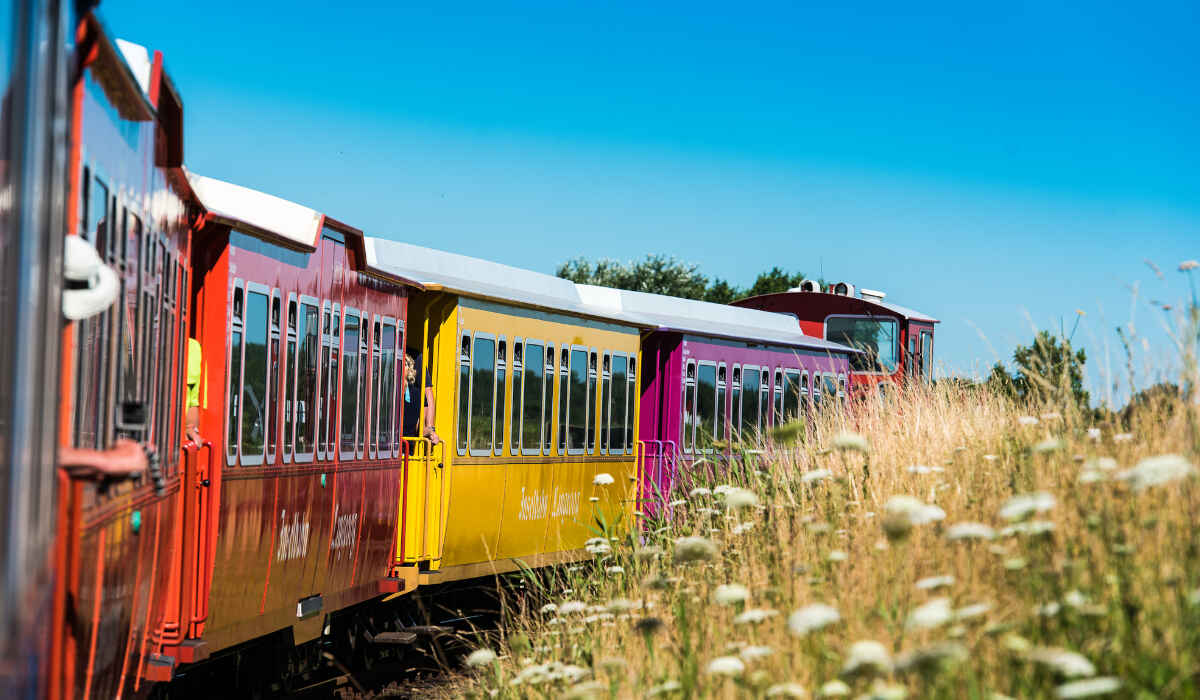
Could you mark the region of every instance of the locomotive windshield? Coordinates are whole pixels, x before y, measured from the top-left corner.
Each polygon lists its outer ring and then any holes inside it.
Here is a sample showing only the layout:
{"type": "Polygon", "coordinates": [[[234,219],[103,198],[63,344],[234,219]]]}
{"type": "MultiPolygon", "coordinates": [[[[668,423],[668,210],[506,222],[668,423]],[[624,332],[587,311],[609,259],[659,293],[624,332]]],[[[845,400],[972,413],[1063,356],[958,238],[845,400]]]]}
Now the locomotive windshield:
{"type": "Polygon", "coordinates": [[[828,317],[825,324],[825,336],[827,340],[844,344],[863,351],[861,355],[857,354],[850,357],[851,369],[858,372],[871,372],[894,373],[898,364],[898,322],[894,319],[873,317],[828,317]]]}

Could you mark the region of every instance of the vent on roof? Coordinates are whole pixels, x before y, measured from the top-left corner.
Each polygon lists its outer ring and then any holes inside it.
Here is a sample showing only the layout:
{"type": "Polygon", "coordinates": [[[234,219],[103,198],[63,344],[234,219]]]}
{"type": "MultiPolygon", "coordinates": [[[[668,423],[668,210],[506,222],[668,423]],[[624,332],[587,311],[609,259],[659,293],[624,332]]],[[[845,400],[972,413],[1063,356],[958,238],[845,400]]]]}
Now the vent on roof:
{"type": "Polygon", "coordinates": [[[862,299],[875,303],[881,303],[886,296],[885,293],[881,291],[871,290],[863,288],[859,292],[862,299]]]}
{"type": "Polygon", "coordinates": [[[855,290],[854,285],[846,282],[840,282],[831,286],[830,291],[834,294],[845,296],[855,296],[855,290]]]}
{"type": "Polygon", "coordinates": [[[801,281],[800,286],[789,289],[789,292],[820,292],[820,285],[816,280],[806,279],[801,281]]]}

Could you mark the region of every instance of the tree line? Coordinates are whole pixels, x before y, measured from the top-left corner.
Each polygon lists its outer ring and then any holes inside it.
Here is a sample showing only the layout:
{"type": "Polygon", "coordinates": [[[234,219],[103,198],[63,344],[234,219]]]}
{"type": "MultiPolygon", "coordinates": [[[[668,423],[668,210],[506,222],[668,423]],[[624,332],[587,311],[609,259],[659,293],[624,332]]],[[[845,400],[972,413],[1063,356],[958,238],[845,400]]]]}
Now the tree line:
{"type": "Polygon", "coordinates": [[[797,286],[807,278],[801,271],[789,272],[777,266],[758,274],[753,284],[744,288],[733,285],[719,277],[708,277],[700,271],[698,264],[683,262],[672,256],[650,254],[641,260],[620,261],[606,258],[594,261],[579,257],[566,261],[555,270],[557,276],[576,283],[602,286],[630,291],[645,292],[725,304],[743,298],[786,291],[797,286]]]}

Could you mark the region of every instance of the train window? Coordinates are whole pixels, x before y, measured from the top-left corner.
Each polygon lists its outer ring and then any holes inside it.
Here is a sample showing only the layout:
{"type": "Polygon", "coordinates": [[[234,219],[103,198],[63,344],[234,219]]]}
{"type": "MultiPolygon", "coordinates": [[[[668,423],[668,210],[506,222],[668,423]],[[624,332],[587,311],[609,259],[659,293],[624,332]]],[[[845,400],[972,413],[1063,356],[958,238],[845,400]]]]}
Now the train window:
{"type": "Polygon", "coordinates": [[[919,364],[914,369],[914,359],[916,355],[916,334],[909,330],[908,337],[907,351],[905,359],[905,373],[906,377],[912,379],[914,370],[919,371],[919,364]]]}
{"type": "Polygon", "coordinates": [[[300,462],[311,462],[316,448],[317,424],[319,417],[318,375],[321,345],[320,334],[320,314],[316,299],[301,297],[298,331],[299,346],[296,358],[297,374],[294,392],[295,434],[295,461],[300,462]]]}
{"type": "Polygon", "coordinates": [[[926,330],[921,330],[921,372],[927,381],[932,381],[933,377],[933,332],[926,330]]]}
{"type": "Polygon", "coordinates": [[[765,367],[761,369],[760,377],[759,403],[758,407],[760,422],[760,429],[764,432],[768,429],[770,417],[771,393],[770,370],[765,367]]]}
{"type": "Polygon", "coordinates": [[[329,394],[329,372],[331,355],[332,331],[332,306],[330,301],[324,301],[322,307],[320,330],[321,335],[320,370],[319,388],[315,405],[317,410],[313,417],[317,424],[316,451],[317,460],[325,460],[328,423],[326,415],[325,403],[329,394]]]}
{"type": "Polygon", "coordinates": [[[809,374],[806,370],[801,376],[800,383],[800,407],[802,415],[807,415],[811,409],[811,401],[809,379],[809,374]]]}
{"type": "Polygon", "coordinates": [[[588,355],[586,350],[572,348],[570,354],[570,371],[568,396],[567,435],[567,454],[583,454],[589,432],[586,427],[589,418],[590,400],[588,388],[592,383],[588,375],[588,355]]]}
{"type": "Polygon", "coordinates": [[[823,388],[823,393],[832,398],[836,399],[839,395],[836,375],[826,372],[822,377],[823,388]]]}
{"type": "Polygon", "coordinates": [[[730,377],[729,391],[730,395],[729,410],[729,438],[731,442],[741,440],[741,412],[742,408],[741,377],[741,369],[740,365],[734,365],[730,377]]]}
{"type": "Polygon", "coordinates": [[[875,317],[830,316],[825,319],[825,339],[862,349],[863,353],[851,355],[850,360],[852,370],[867,373],[893,373],[898,366],[899,345],[898,340],[898,323],[894,318],[875,317]]]}
{"type": "Polygon", "coordinates": [[[800,390],[801,376],[798,371],[789,369],[785,373],[784,412],[784,419],[786,423],[797,419],[800,415],[801,399],[800,390]]]}
{"type": "Polygon", "coordinates": [[[284,419],[283,438],[283,458],[284,464],[290,462],[294,444],[295,371],[296,364],[298,312],[296,294],[289,293],[288,298],[285,355],[284,385],[282,391],[284,397],[283,406],[284,419]]]}
{"type": "Polygon", "coordinates": [[[637,390],[637,357],[630,357],[628,367],[628,381],[627,402],[634,406],[627,409],[625,446],[626,454],[634,454],[634,426],[639,394],[637,390]]]}
{"type": "Polygon", "coordinates": [[[342,331],[342,316],[339,304],[333,303],[328,341],[329,358],[327,370],[323,370],[323,378],[322,397],[325,402],[325,408],[321,415],[322,430],[325,436],[324,450],[326,459],[332,461],[336,455],[339,427],[337,422],[338,416],[338,389],[340,376],[340,364],[343,359],[341,339],[342,331]]]}
{"type": "Polygon", "coordinates": [[[516,338],[513,345],[512,374],[512,391],[510,415],[510,453],[519,455],[521,448],[521,428],[524,412],[522,405],[524,394],[525,375],[524,370],[524,348],[521,338],[516,338]]]}
{"type": "Polygon", "coordinates": [[[355,458],[354,453],[358,414],[358,397],[360,380],[358,347],[361,329],[358,312],[352,308],[346,308],[343,336],[344,350],[342,363],[341,403],[342,409],[341,422],[340,457],[343,461],[355,458]]]}
{"type": "Polygon", "coordinates": [[[784,408],[783,373],[782,370],[777,368],[774,374],[774,402],[771,420],[773,426],[778,426],[783,424],[784,408]]]}
{"type": "Polygon", "coordinates": [[[497,342],[495,372],[494,405],[493,447],[495,455],[501,455],[503,451],[503,440],[506,423],[505,419],[506,399],[505,394],[507,366],[507,346],[505,338],[501,336],[497,342]]]}
{"type": "Polygon", "coordinates": [[[759,368],[754,366],[743,366],[742,371],[741,426],[742,440],[753,439],[760,429],[759,410],[759,393],[760,383],[759,368]]]}
{"type": "Polygon", "coordinates": [[[403,385],[404,369],[403,350],[406,346],[406,332],[404,320],[396,320],[396,348],[393,357],[393,367],[391,384],[393,397],[391,415],[391,435],[392,457],[399,457],[401,450],[401,427],[400,422],[403,409],[403,392],[399,390],[403,385]]]}
{"type": "Polygon", "coordinates": [[[839,374],[837,378],[838,384],[838,394],[839,398],[844,400],[847,395],[847,380],[845,374],[839,374]]]}
{"type": "Polygon", "coordinates": [[[562,348],[560,354],[558,388],[558,453],[563,454],[567,448],[568,434],[568,403],[570,395],[570,383],[569,379],[570,365],[570,349],[562,348]]]}
{"type": "Polygon", "coordinates": [[[696,448],[701,451],[711,452],[711,446],[716,434],[716,364],[702,362],[698,366],[696,388],[697,398],[695,418],[696,422],[696,448]]]}
{"type": "Polygon", "coordinates": [[[683,418],[682,428],[683,432],[682,439],[682,444],[684,452],[692,452],[695,438],[695,425],[696,421],[695,414],[696,390],[696,364],[694,360],[689,360],[686,365],[684,381],[683,418]]]}
{"type": "Polygon", "coordinates": [[[270,335],[268,341],[268,363],[269,371],[266,392],[266,403],[268,408],[267,427],[266,461],[269,465],[274,463],[277,450],[278,415],[280,402],[278,396],[280,365],[281,313],[281,301],[279,289],[272,292],[270,319],[270,335]]]}
{"type": "MultiPolygon", "coordinates": [[[[527,360],[523,366],[522,392],[521,445],[521,454],[534,455],[539,454],[542,443],[543,405],[545,394],[544,380],[545,376],[544,349],[540,343],[527,341],[524,350],[527,360]]],[[[553,371],[551,363],[551,377],[553,371]]]]}
{"type": "Polygon", "coordinates": [[[612,360],[611,372],[612,390],[612,407],[610,429],[611,452],[615,454],[623,453],[627,447],[626,434],[626,422],[628,410],[628,375],[629,359],[623,355],[613,355],[612,360]]]}
{"type": "MultiPolygon", "coordinates": [[[[137,344],[133,335],[137,326],[137,304],[140,292],[130,287],[137,282],[137,272],[131,264],[125,264],[130,273],[122,276],[122,292],[119,298],[123,301],[119,306],[122,319],[118,325],[121,346],[120,355],[120,373],[118,384],[121,388],[121,402],[128,404],[138,403],[141,398],[138,385],[137,362],[137,353],[143,349],[137,344]]],[[[133,237],[135,250],[140,239],[142,227],[136,216],[126,211],[123,222],[126,228],[126,233],[123,237],[127,249],[129,238],[133,237]]]]}
{"type": "MultiPolygon", "coordinates": [[[[379,417],[381,413],[380,401],[382,396],[381,377],[381,325],[377,315],[372,323],[371,348],[371,378],[369,383],[370,391],[370,417],[374,419],[374,428],[371,432],[368,445],[370,459],[375,459],[379,456],[380,436],[382,432],[379,423],[379,417]]],[[[368,432],[366,428],[368,421],[368,416],[365,412],[363,417],[364,433],[368,432]]]]}
{"type": "Polygon", "coordinates": [[[470,417],[470,381],[471,339],[470,334],[464,333],[461,338],[459,361],[460,367],[458,397],[457,449],[460,454],[464,454],[468,446],[468,429],[470,417]]]}
{"type": "Polygon", "coordinates": [[[611,353],[605,352],[602,359],[601,372],[600,413],[599,432],[599,446],[601,455],[609,452],[611,417],[611,390],[612,386],[611,365],[612,358],[611,353]]]}
{"type": "Polygon", "coordinates": [[[492,436],[495,402],[495,378],[496,344],[494,338],[489,334],[476,333],[472,349],[471,380],[471,418],[469,432],[471,455],[488,456],[492,450],[492,436]]]}
{"type": "Polygon", "coordinates": [[[357,372],[358,396],[355,427],[356,434],[355,457],[361,459],[365,457],[365,449],[367,434],[367,426],[369,398],[371,385],[368,381],[367,369],[369,361],[370,345],[370,322],[367,314],[360,313],[357,372]]]}
{"type": "Polygon", "coordinates": [[[543,378],[544,386],[543,398],[542,437],[542,446],[545,454],[549,455],[552,449],[553,441],[554,402],[555,398],[554,388],[555,380],[554,348],[552,344],[547,344],[545,352],[544,374],[543,378]]]}
{"type": "Polygon", "coordinates": [[[586,447],[589,454],[595,454],[595,430],[596,416],[593,411],[596,398],[597,370],[597,354],[594,349],[589,356],[585,401],[587,405],[585,421],[586,447]]]}
{"type": "MultiPolygon", "coordinates": [[[[172,401],[172,434],[170,445],[176,446],[181,444],[180,433],[183,421],[181,411],[186,411],[185,402],[182,397],[185,390],[186,357],[187,349],[188,330],[185,322],[185,295],[181,294],[177,306],[178,345],[176,347],[176,372],[173,386],[180,397],[172,401]]],[[[172,448],[164,458],[168,467],[167,476],[173,476],[178,460],[179,452],[172,448]]],[[[177,281],[186,288],[187,280],[186,269],[182,261],[176,263],[178,272],[177,281]]]]}
{"type": "Polygon", "coordinates": [[[242,397],[240,403],[241,414],[240,449],[241,464],[246,465],[261,464],[264,456],[267,394],[267,344],[269,300],[266,289],[251,282],[247,287],[245,310],[242,397]]]}
{"type": "Polygon", "coordinates": [[[227,434],[226,447],[228,464],[232,465],[236,463],[238,443],[238,431],[240,423],[240,413],[239,409],[241,376],[242,375],[243,293],[240,280],[235,280],[234,286],[230,334],[230,354],[227,398],[228,402],[227,419],[227,434]]]}
{"type": "Polygon", "coordinates": [[[716,400],[715,440],[723,441],[727,439],[726,432],[727,421],[726,410],[727,376],[727,368],[723,363],[718,365],[717,371],[716,400]]]}
{"type": "Polygon", "coordinates": [[[813,372],[812,377],[812,403],[814,410],[819,410],[820,408],[822,397],[821,385],[819,372],[813,372]]]}
{"type": "Polygon", "coordinates": [[[385,318],[381,332],[380,367],[380,394],[378,419],[376,423],[378,454],[381,459],[393,455],[395,448],[395,419],[393,414],[395,406],[396,382],[396,327],[393,321],[385,318]]]}

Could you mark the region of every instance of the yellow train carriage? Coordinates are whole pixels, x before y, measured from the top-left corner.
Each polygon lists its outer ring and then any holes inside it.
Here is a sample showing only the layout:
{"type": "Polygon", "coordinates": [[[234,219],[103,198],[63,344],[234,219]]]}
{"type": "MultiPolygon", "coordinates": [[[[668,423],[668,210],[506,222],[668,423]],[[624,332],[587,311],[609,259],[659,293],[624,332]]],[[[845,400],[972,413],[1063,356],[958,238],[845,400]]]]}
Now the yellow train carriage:
{"type": "Polygon", "coordinates": [[[564,280],[480,260],[389,241],[370,240],[367,255],[381,269],[424,286],[410,298],[407,347],[420,353],[431,368],[436,432],[444,442],[434,447],[425,439],[408,438],[412,454],[403,501],[397,565],[419,567],[426,583],[479,576],[516,569],[520,565],[537,566],[587,557],[585,542],[593,536],[626,534],[634,523],[637,488],[636,445],[639,330],[630,323],[586,313],[573,284],[564,280]]]}

